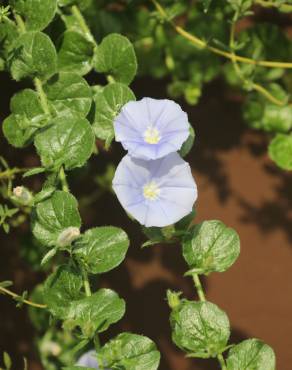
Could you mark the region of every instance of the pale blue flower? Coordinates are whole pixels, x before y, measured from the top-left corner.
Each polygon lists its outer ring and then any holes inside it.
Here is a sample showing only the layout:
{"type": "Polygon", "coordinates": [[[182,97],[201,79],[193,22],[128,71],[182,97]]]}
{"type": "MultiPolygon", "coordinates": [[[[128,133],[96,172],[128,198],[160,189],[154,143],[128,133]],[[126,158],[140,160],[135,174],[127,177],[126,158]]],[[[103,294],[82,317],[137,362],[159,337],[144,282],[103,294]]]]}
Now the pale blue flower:
{"type": "Polygon", "coordinates": [[[144,98],[139,101],[131,101],[124,105],[120,113],[116,118],[114,122],[115,135],[116,141],[120,142],[130,155],[137,158],[146,159],[156,159],[164,157],[170,153],[178,151],[189,136],[189,125],[187,115],[177,103],[166,99],[160,100],[149,98],[144,98]]]}
{"type": "Polygon", "coordinates": [[[95,350],[90,350],[82,355],[78,361],[76,365],[83,367],[86,367],[94,369],[99,369],[97,359],[95,350]]]}
{"type": "Polygon", "coordinates": [[[113,181],[113,188],[120,202],[125,210],[142,224],[148,227],[154,226],[163,227],[175,223],[191,212],[194,203],[197,197],[197,189],[196,184],[193,178],[189,164],[182,159],[177,153],[172,153],[163,158],[155,160],[146,160],[134,158],[129,155],[125,156],[118,166],[113,181]]]}

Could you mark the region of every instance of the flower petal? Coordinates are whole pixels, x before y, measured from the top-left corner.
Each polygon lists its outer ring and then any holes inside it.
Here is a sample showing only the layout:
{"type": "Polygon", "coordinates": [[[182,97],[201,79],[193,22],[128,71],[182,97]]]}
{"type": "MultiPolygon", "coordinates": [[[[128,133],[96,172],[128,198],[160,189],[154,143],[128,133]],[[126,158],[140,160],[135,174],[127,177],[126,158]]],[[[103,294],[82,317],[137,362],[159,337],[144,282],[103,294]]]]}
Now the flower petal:
{"type": "Polygon", "coordinates": [[[113,181],[113,188],[116,193],[118,198],[124,209],[142,224],[148,227],[152,226],[163,227],[175,223],[191,212],[194,203],[197,198],[197,188],[189,166],[177,153],[172,153],[161,159],[146,161],[148,160],[137,159],[127,155],[122,160],[118,166],[113,181]],[[152,182],[154,185],[154,194],[152,193],[150,198],[144,190],[149,183],[153,190],[152,182]],[[155,193],[156,187],[158,190],[156,195],[155,193]]]}
{"type": "Polygon", "coordinates": [[[189,126],[187,114],[181,108],[178,104],[170,100],[162,99],[143,98],[141,101],[131,101],[126,104],[114,121],[114,125],[116,141],[121,142],[124,148],[128,151],[130,155],[137,158],[153,160],[160,158],[170,153],[178,151],[189,136],[189,126]],[[153,129],[154,137],[148,136],[148,141],[145,137],[145,133],[150,134],[153,129]]]}

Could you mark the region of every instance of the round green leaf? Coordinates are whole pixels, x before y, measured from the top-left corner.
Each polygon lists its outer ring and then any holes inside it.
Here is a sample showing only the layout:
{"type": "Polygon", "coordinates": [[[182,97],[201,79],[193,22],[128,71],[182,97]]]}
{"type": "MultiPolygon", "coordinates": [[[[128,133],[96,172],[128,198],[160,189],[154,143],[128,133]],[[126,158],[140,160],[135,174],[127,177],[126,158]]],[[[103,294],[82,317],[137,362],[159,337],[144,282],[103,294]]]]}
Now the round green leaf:
{"type": "Polygon", "coordinates": [[[58,65],[60,71],[70,72],[74,72],[84,76],[86,74],[92,69],[91,62],[93,55],[93,45],[84,35],[76,31],[66,30],[62,36],[59,42],[58,53],[58,65]]]}
{"type": "Polygon", "coordinates": [[[210,221],[205,221],[193,227],[183,240],[183,256],[190,267],[200,273],[221,272],[225,271],[235,262],[239,255],[240,251],[240,242],[239,237],[235,230],[224,225],[221,221],[212,220],[210,221]]]}
{"type": "Polygon", "coordinates": [[[227,370],[276,370],[276,362],[275,355],[273,349],[261,341],[257,339],[249,339],[242,342],[231,349],[230,348],[229,354],[227,360],[227,370]]]}
{"type": "Polygon", "coordinates": [[[160,358],[160,354],[154,342],[147,337],[130,333],[122,333],[104,345],[97,353],[98,363],[107,368],[117,368],[125,370],[154,370],[158,369],[160,358]]]}
{"type": "Polygon", "coordinates": [[[125,257],[129,245],[129,241],[126,233],[120,228],[108,226],[110,227],[97,227],[87,231],[75,242],[73,253],[83,261],[89,272],[96,274],[99,273],[103,273],[111,270],[120,264],[125,257]]]}
{"type": "Polygon", "coordinates": [[[66,170],[70,170],[74,168],[83,166],[90,156],[92,154],[94,142],[94,134],[91,126],[85,118],[69,116],[67,117],[60,117],[53,120],[52,125],[45,129],[35,137],[35,144],[37,151],[41,158],[42,165],[45,167],[51,167],[58,168],[63,165],[65,166],[66,170]]]}
{"type": "Polygon", "coordinates": [[[119,112],[123,105],[127,103],[128,101],[135,100],[135,96],[129,87],[123,84],[119,83],[113,83],[108,85],[97,93],[95,96],[95,116],[94,120],[93,127],[96,137],[106,141],[109,145],[114,137],[114,132],[113,121],[119,112]]]}
{"type": "Polygon", "coordinates": [[[55,73],[57,68],[57,54],[54,45],[49,37],[45,34],[41,32],[27,32],[22,35],[16,40],[15,47],[11,62],[11,73],[13,78],[18,81],[25,78],[39,78],[43,80],[47,79],[55,73]]]}
{"type": "Polygon", "coordinates": [[[31,142],[33,135],[39,127],[43,125],[47,120],[39,101],[38,94],[34,91],[30,89],[25,89],[14,95],[10,103],[10,107],[12,114],[3,121],[3,131],[4,135],[10,144],[16,147],[23,147],[27,145],[31,142]]]}
{"type": "Polygon", "coordinates": [[[125,312],[125,301],[119,297],[117,293],[109,289],[100,289],[95,293],[88,297],[72,302],[70,306],[67,309],[68,316],[67,317],[70,321],[71,327],[78,326],[80,327],[84,335],[89,338],[93,337],[96,332],[102,332],[108,329],[110,325],[120,320],[123,316],[125,312]]]}
{"type": "Polygon", "coordinates": [[[137,62],[135,53],[134,48],[130,41],[125,37],[119,34],[110,34],[103,39],[100,45],[96,48],[94,58],[93,64],[96,71],[101,73],[105,73],[111,75],[117,82],[121,82],[126,84],[130,84],[134,77],[136,73],[137,69],[137,62]]]}
{"type": "Polygon", "coordinates": [[[36,31],[40,31],[44,29],[53,19],[55,15],[57,8],[57,0],[12,0],[11,2],[14,9],[19,14],[24,18],[25,24],[27,30],[36,31]]]}
{"type": "Polygon", "coordinates": [[[185,157],[190,151],[191,150],[194,143],[195,137],[195,132],[192,126],[190,126],[190,133],[187,139],[182,145],[181,149],[179,150],[179,154],[183,157],[185,157]]]}
{"type": "Polygon", "coordinates": [[[170,321],[172,329],[172,338],[175,344],[183,350],[195,357],[212,357],[223,351],[227,344],[230,334],[230,325],[227,315],[215,305],[209,302],[193,302],[184,300],[171,312],[170,321]]]}
{"type": "Polygon", "coordinates": [[[281,168],[285,170],[292,170],[292,135],[277,134],[273,139],[269,145],[268,150],[270,158],[281,168]]]}
{"type": "Polygon", "coordinates": [[[5,61],[10,58],[9,57],[12,48],[19,35],[17,28],[17,26],[12,22],[5,20],[7,19],[3,19],[0,23],[0,43],[1,47],[0,51],[0,55],[3,59],[3,65],[2,67],[4,70],[5,66],[5,61]]]}
{"type": "Polygon", "coordinates": [[[48,246],[56,246],[58,238],[62,232],[70,227],[80,228],[81,224],[80,216],[78,210],[78,204],[75,198],[69,193],[61,191],[55,191],[52,197],[42,202],[38,203],[35,209],[32,220],[32,231],[34,235],[39,241],[48,246]]]}
{"type": "Polygon", "coordinates": [[[74,114],[78,114],[83,117],[86,117],[90,109],[92,100],[92,95],[91,90],[87,82],[79,75],[75,73],[63,73],[65,72],[59,74],[52,77],[44,86],[44,90],[49,100],[49,104],[56,115],[66,114],[68,110],[74,114]]]}
{"type": "Polygon", "coordinates": [[[74,300],[80,299],[82,295],[80,291],[83,284],[82,276],[79,271],[70,266],[66,265],[61,265],[49,276],[45,282],[43,292],[44,301],[48,308],[51,313],[55,316],[61,319],[66,319],[68,316],[69,307],[74,300]]]}

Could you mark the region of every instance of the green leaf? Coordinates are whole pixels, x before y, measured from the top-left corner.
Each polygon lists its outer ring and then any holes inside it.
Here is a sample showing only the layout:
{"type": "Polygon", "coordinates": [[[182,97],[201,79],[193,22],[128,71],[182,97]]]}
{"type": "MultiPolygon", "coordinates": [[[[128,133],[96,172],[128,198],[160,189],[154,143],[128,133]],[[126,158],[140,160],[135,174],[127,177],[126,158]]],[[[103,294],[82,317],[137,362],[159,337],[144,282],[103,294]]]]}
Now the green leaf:
{"type": "Polygon", "coordinates": [[[160,358],[160,354],[154,342],[145,336],[128,333],[122,333],[104,345],[97,353],[98,363],[103,365],[105,367],[113,369],[134,370],[154,370],[158,369],[160,358]]]}
{"type": "Polygon", "coordinates": [[[227,360],[227,370],[276,370],[276,362],[275,355],[273,349],[261,341],[257,339],[248,339],[233,347],[229,352],[227,360]]]}
{"type": "Polygon", "coordinates": [[[200,271],[200,273],[221,272],[226,271],[235,261],[238,257],[240,252],[240,242],[239,237],[235,230],[226,226],[220,221],[214,220],[206,221],[193,227],[183,240],[183,255],[186,261],[191,268],[200,271]]]}
{"type": "Polygon", "coordinates": [[[277,134],[273,139],[269,145],[268,150],[270,158],[281,168],[285,170],[292,170],[292,135],[277,134]]]}
{"type": "Polygon", "coordinates": [[[10,144],[18,148],[26,146],[31,143],[33,136],[37,129],[47,122],[47,118],[42,109],[37,93],[30,89],[24,89],[13,96],[10,103],[10,107],[12,114],[3,121],[3,131],[4,135],[10,144]]]}
{"type": "Polygon", "coordinates": [[[94,143],[94,134],[91,126],[87,120],[78,116],[74,117],[75,116],[70,116],[56,118],[51,121],[52,125],[35,136],[35,144],[37,151],[41,158],[42,165],[47,168],[52,168],[57,169],[64,165],[66,170],[70,170],[74,168],[83,166],[92,154],[94,143]]]}
{"type": "Polygon", "coordinates": [[[24,18],[26,29],[32,31],[40,31],[44,29],[53,19],[55,15],[57,8],[57,0],[10,0],[10,2],[15,11],[22,17],[24,18]]]}
{"type": "Polygon", "coordinates": [[[96,93],[95,98],[95,116],[94,120],[93,127],[96,137],[106,141],[111,142],[114,137],[114,132],[113,121],[119,112],[123,105],[127,103],[128,101],[135,100],[135,96],[129,87],[123,84],[119,83],[113,83],[108,85],[100,91],[96,93]]]}
{"type": "Polygon", "coordinates": [[[193,302],[185,300],[182,300],[178,306],[171,311],[170,321],[172,329],[172,339],[177,346],[189,354],[199,354],[205,358],[213,357],[222,352],[226,347],[230,334],[230,325],[227,315],[215,305],[209,302],[193,302]]]}
{"type": "Polygon", "coordinates": [[[44,81],[55,73],[57,68],[57,54],[54,45],[49,37],[45,34],[41,32],[27,32],[22,35],[16,40],[14,53],[13,54],[10,67],[12,76],[16,81],[26,78],[39,78],[44,81]]]}
{"type": "Polygon", "coordinates": [[[96,332],[102,332],[108,329],[110,325],[120,320],[123,316],[125,312],[125,301],[118,296],[115,292],[109,289],[100,289],[91,296],[72,302],[69,308],[67,306],[68,319],[70,319],[70,325],[80,327],[85,337],[92,338],[96,332]]]}
{"type": "Polygon", "coordinates": [[[41,167],[34,167],[36,168],[32,168],[32,169],[27,171],[23,174],[23,178],[29,177],[35,175],[42,173],[43,173],[47,170],[45,168],[41,167]]]}
{"type": "Polygon", "coordinates": [[[96,71],[101,73],[105,73],[113,77],[115,81],[124,83],[128,85],[133,79],[136,74],[137,68],[137,62],[135,52],[133,46],[129,40],[125,37],[119,34],[110,34],[103,39],[100,45],[96,48],[94,58],[93,64],[96,71]]]}
{"type": "Polygon", "coordinates": [[[13,282],[8,280],[0,282],[0,287],[5,288],[9,287],[13,285],[13,282]]]}
{"type": "Polygon", "coordinates": [[[61,319],[66,319],[69,315],[70,305],[74,303],[72,301],[79,300],[82,296],[80,291],[83,284],[82,276],[79,271],[70,266],[66,265],[61,265],[49,276],[45,282],[44,287],[44,291],[43,295],[44,299],[44,303],[48,306],[49,311],[55,316],[61,319]]]}
{"type": "Polygon", "coordinates": [[[7,21],[5,18],[4,20],[0,22],[0,46],[1,44],[0,53],[0,57],[3,58],[3,62],[2,60],[3,65],[1,69],[5,69],[6,65],[5,60],[6,62],[9,58],[10,53],[16,39],[18,38],[19,34],[16,26],[13,22],[7,21]]]}
{"type": "Polygon", "coordinates": [[[189,136],[185,142],[182,145],[181,149],[179,150],[179,154],[183,157],[185,157],[190,151],[191,150],[194,143],[195,137],[195,132],[192,126],[190,126],[190,132],[189,136]]]}
{"type": "Polygon", "coordinates": [[[126,233],[120,228],[108,226],[110,227],[99,227],[86,231],[77,241],[74,246],[73,252],[85,265],[89,272],[96,274],[110,271],[121,263],[125,257],[129,245],[129,241],[126,233]]]}
{"type": "Polygon", "coordinates": [[[44,85],[44,90],[46,94],[49,101],[50,106],[56,115],[66,115],[68,111],[74,114],[78,114],[83,117],[86,117],[90,109],[92,101],[92,93],[90,88],[87,82],[79,75],[75,73],[61,73],[54,76],[44,85]]]}
{"type": "MultiPolygon", "coordinates": [[[[284,133],[288,131],[292,128],[292,107],[288,105],[283,106],[279,106],[274,104],[270,102],[265,98],[256,93],[250,94],[243,107],[243,115],[248,125],[254,128],[264,130],[268,132],[282,132],[284,133]]],[[[268,85],[268,89],[271,94],[276,98],[281,101],[285,102],[288,98],[287,94],[280,85],[273,83],[268,85]]]]}
{"type": "Polygon", "coordinates": [[[48,246],[57,246],[58,239],[62,232],[70,227],[80,228],[81,224],[80,216],[78,210],[78,204],[75,198],[69,193],[61,191],[55,191],[52,197],[40,203],[38,203],[33,214],[32,223],[32,231],[37,240],[48,246]]]}
{"type": "Polygon", "coordinates": [[[93,55],[93,45],[85,36],[78,32],[68,30],[64,32],[58,44],[58,65],[60,71],[70,72],[74,72],[83,75],[87,74],[92,68],[91,63],[93,55]]]}

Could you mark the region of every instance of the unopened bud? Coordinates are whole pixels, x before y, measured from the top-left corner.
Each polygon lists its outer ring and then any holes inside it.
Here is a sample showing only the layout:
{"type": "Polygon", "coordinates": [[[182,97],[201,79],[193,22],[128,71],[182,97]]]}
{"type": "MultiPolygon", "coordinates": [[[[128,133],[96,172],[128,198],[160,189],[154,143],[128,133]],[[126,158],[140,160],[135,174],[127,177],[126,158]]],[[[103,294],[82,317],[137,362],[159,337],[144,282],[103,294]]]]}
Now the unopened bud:
{"type": "Polygon", "coordinates": [[[173,309],[179,306],[180,304],[180,297],[182,293],[183,292],[174,292],[170,290],[167,290],[167,298],[168,304],[171,309],[173,309]]]}
{"type": "Polygon", "coordinates": [[[14,197],[19,203],[23,205],[27,205],[30,204],[33,198],[33,197],[30,191],[26,188],[22,186],[18,186],[13,189],[13,193],[14,197]]]}
{"type": "Polygon", "coordinates": [[[57,241],[57,245],[60,247],[65,247],[71,245],[72,242],[80,236],[80,232],[79,228],[75,227],[69,227],[65,229],[59,234],[57,241]]]}

